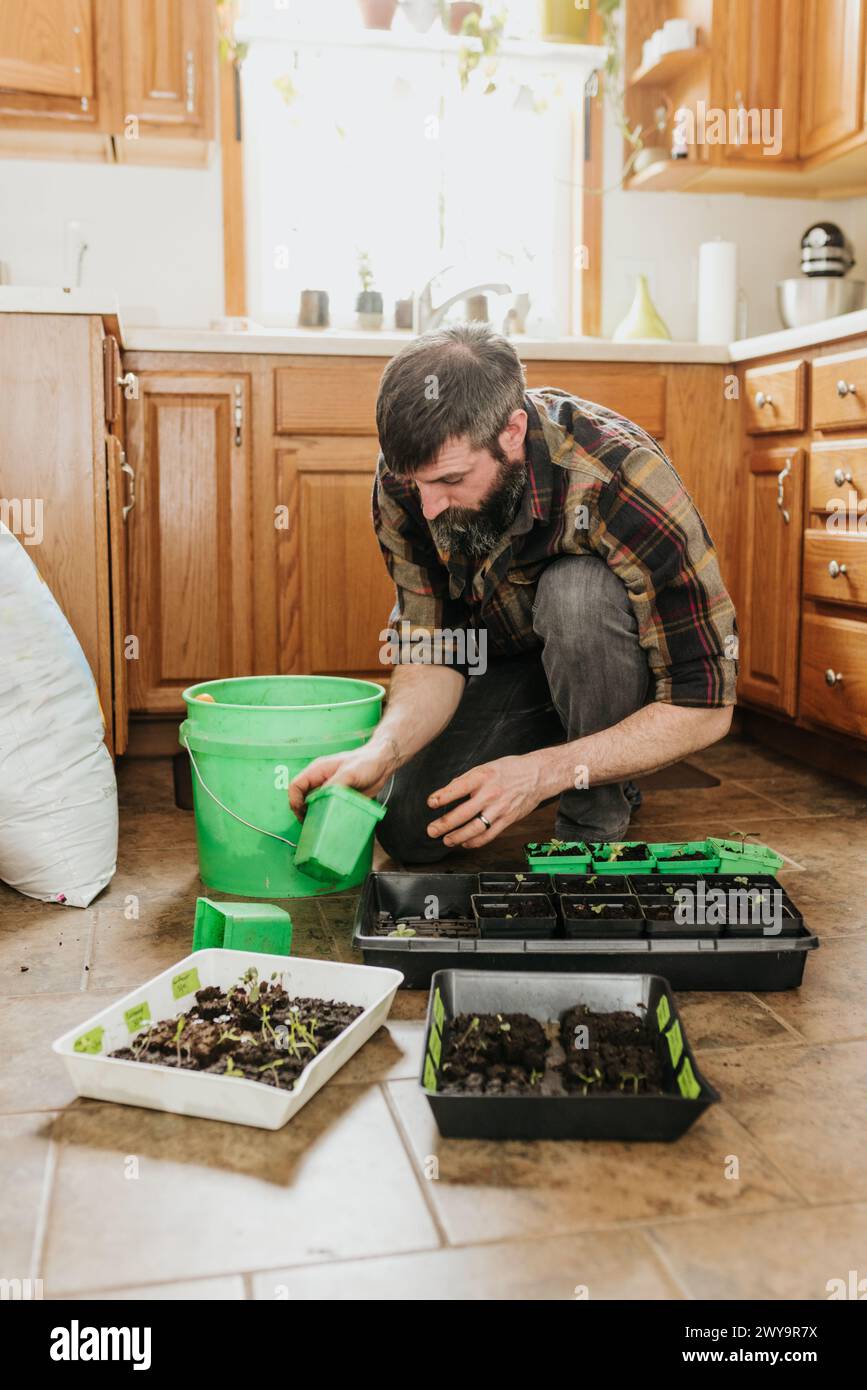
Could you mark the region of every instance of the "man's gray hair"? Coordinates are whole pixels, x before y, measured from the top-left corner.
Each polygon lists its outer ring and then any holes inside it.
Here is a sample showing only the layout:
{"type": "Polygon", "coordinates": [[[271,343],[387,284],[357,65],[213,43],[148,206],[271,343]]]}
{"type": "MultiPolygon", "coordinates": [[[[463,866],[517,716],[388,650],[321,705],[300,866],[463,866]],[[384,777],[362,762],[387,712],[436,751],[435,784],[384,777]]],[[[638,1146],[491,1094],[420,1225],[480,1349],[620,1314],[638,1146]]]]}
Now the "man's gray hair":
{"type": "Polygon", "coordinates": [[[377,429],[385,464],[392,473],[410,474],[434,460],[450,439],[468,437],[473,449],[487,449],[497,458],[503,458],[498,439],[515,410],[524,408],[525,372],[512,343],[484,323],[464,323],[438,329],[414,339],[390,361],[381,379],[376,408],[377,429]]]}

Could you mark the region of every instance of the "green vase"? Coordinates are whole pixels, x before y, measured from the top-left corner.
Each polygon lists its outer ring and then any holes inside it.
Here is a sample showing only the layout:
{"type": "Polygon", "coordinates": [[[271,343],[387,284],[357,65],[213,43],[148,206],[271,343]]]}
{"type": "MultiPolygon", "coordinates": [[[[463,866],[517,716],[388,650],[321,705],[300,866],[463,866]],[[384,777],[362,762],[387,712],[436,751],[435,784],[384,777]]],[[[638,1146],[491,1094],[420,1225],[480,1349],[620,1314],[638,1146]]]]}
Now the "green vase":
{"type": "Polygon", "coordinates": [[[671,340],[671,335],[666,325],[658,313],[650,296],[646,276],[641,274],[637,276],[635,296],[628,313],[615,330],[611,341],[624,341],[642,339],[652,339],[671,340]]]}

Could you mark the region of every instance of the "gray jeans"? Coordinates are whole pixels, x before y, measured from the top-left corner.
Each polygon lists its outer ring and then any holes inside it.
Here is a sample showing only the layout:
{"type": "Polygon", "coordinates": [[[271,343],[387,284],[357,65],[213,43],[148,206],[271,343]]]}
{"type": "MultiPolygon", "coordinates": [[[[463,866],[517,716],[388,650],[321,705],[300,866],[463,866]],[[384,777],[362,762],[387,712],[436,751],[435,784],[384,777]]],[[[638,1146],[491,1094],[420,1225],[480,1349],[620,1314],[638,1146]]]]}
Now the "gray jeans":
{"type": "MultiPolygon", "coordinates": [[[[601,558],[571,555],[554,560],[539,577],[532,624],[543,645],[541,651],[515,657],[490,659],[485,674],[470,676],[460,703],[448,726],[397,773],[377,838],[385,850],[403,863],[430,863],[446,857],[451,849],[426,834],[426,826],[440,814],[427,807],[427,796],[470,768],[509,755],[520,755],[609,728],[640,708],[648,698],[649,666],[637,636],[637,623],[624,585],[601,558]]],[[[630,807],[620,784],[562,792],[554,830],[560,838],[621,839],[629,823],[630,807]]]]}

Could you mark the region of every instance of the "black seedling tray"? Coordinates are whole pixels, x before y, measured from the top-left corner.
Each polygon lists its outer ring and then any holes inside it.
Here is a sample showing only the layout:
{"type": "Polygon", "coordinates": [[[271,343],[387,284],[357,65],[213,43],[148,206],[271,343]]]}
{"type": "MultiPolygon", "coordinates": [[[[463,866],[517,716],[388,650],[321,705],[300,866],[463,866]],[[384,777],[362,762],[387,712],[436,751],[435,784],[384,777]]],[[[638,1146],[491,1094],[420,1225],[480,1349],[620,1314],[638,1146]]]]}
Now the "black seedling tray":
{"type": "MultiPolygon", "coordinates": [[[[353,944],[367,964],[402,970],[404,989],[427,988],[433,973],[441,969],[478,969],[496,971],[658,974],[666,978],[674,990],[774,992],[798,987],[802,981],[808,952],[819,948],[819,939],[802,925],[795,935],[738,937],[723,931],[716,939],[615,936],[606,930],[595,938],[567,939],[560,928],[552,940],[503,939],[393,938],[374,934],[378,911],[387,910],[397,919],[425,915],[433,894],[441,912],[458,910],[465,918],[472,915],[471,896],[478,891],[478,876],[469,874],[370,873],[366,879],[356,910],[353,944]]],[[[625,897],[629,879],[618,877],[619,899],[625,897]]],[[[721,886],[727,876],[708,876],[708,883],[721,886]]],[[[772,877],[767,882],[780,887],[772,877]]]]}
{"type": "Polygon", "coordinates": [[[634,938],[644,935],[644,925],[639,902],[635,897],[584,897],[580,894],[564,894],[560,895],[560,910],[564,933],[567,939],[583,939],[634,938]],[[582,904],[591,907],[591,913],[585,917],[571,915],[582,904]],[[592,909],[602,907],[602,912],[594,913],[592,909]]]}
{"type": "MultiPolygon", "coordinates": [[[[615,1141],[670,1141],[679,1138],[719,1096],[700,1072],[691,1049],[668,981],[652,974],[490,973],[478,970],[439,970],[432,977],[420,1081],[441,1134],[448,1138],[521,1139],[569,1139],[615,1141]],[[565,1091],[556,1069],[558,1054],[552,1046],[537,1093],[510,1095],[439,1091],[442,1055],[453,1019],[462,1014],[527,1014],[545,1027],[578,1005],[604,1013],[627,1011],[648,1022],[657,1041],[657,1057],[662,1070],[663,1094],[612,1093],[591,1095],[565,1091]]],[[[566,1059],[560,1043],[559,1058],[566,1059]]]]}
{"type": "Polygon", "coordinates": [[[553,879],[555,892],[575,894],[582,896],[620,896],[633,892],[629,875],[604,875],[591,873],[587,875],[569,874],[556,874],[553,879]]]}
{"type": "Polygon", "coordinates": [[[516,940],[544,940],[553,938],[557,924],[557,915],[553,903],[546,893],[495,896],[490,894],[472,894],[472,904],[481,939],[516,940]],[[530,902],[543,910],[531,915],[528,911],[530,902]],[[492,911],[492,915],[483,914],[486,907],[492,911]]]}
{"type": "Polygon", "coordinates": [[[542,893],[546,894],[551,891],[552,879],[550,874],[530,872],[491,871],[478,874],[478,891],[482,894],[493,894],[498,895],[507,894],[542,893]]]}

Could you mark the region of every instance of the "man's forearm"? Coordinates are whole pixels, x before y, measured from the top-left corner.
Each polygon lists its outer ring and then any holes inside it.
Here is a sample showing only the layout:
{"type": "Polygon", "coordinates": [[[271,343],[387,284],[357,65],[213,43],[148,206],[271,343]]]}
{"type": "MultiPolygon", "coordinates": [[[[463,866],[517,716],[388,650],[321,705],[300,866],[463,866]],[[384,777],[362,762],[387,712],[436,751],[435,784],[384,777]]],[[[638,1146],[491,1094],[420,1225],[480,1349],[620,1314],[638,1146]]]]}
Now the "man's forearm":
{"type": "Polygon", "coordinates": [[[725,736],[731,724],[732,708],[700,709],[671,705],[660,702],[647,705],[612,727],[566,744],[540,750],[527,756],[536,763],[540,780],[541,800],[554,796],[568,789],[610,784],[657,770],[700,750],[725,736]]]}
{"type": "Polygon", "coordinates": [[[393,764],[392,771],[404,764],[429,743],[447,726],[456,710],[464,692],[464,678],[453,667],[420,664],[396,666],[391,679],[385,713],[367,747],[371,751],[382,749],[393,764]]]}

